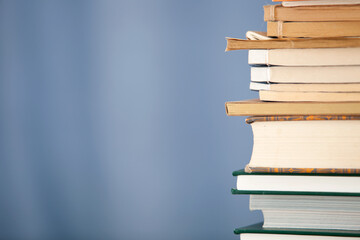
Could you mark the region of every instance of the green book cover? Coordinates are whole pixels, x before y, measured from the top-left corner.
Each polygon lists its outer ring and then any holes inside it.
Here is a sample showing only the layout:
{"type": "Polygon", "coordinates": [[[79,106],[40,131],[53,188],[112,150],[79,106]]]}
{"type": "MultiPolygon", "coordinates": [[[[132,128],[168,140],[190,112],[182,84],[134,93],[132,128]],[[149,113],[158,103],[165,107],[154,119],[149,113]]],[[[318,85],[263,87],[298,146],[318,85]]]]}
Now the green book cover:
{"type": "Polygon", "coordinates": [[[301,235],[307,235],[328,236],[333,236],[354,237],[360,237],[360,231],[348,230],[337,230],[315,229],[300,229],[292,228],[294,229],[278,228],[263,228],[263,223],[258,223],[246,227],[240,228],[236,228],[234,231],[235,234],[249,233],[264,234],[280,234],[301,235]]]}
{"type": "MultiPolygon", "coordinates": [[[[295,191],[272,191],[250,190],[239,190],[234,188],[230,190],[232,194],[253,194],[276,195],[309,195],[332,196],[356,196],[356,197],[360,196],[360,193],[346,192],[317,192],[295,191]]],[[[298,175],[309,176],[337,176],[356,177],[360,177],[360,175],[356,174],[334,174],[324,173],[320,174],[306,173],[266,173],[262,172],[252,173],[248,173],[243,170],[243,169],[241,170],[236,171],[232,172],[233,176],[248,175],[295,175],[300,176],[298,175]]]]}
{"type": "Polygon", "coordinates": [[[231,189],[231,193],[235,195],[246,195],[253,194],[272,195],[308,195],[327,196],[350,196],[359,197],[360,195],[360,193],[337,192],[313,192],[293,191],[266,191],[246,190],[242,190],[234,189],[235,188],[231,189]]]}

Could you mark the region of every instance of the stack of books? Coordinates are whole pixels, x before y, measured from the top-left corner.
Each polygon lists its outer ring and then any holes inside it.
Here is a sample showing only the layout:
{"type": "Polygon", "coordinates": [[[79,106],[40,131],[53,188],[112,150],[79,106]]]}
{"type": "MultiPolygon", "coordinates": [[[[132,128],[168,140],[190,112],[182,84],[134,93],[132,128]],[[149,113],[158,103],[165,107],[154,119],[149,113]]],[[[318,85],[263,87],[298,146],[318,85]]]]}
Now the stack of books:
{"type": "Polygon", "coordinates": [[[245,120],[252,127],[254,138],[252,157],[245,169],[233,172],[237,179],[236,189],[232,189],[232,194],[250,194],[250,210],[262,210],[264,222],[241,228],[234,229],[242,240],[299,239],[345,240],[360,239],[360,4],[360,0],[288,0],[279,5],[264,6],[264,18],[267,23],[267,32],[247,32],[247,39],[227,38],[227,51],[245,49],[249,49],[249,63],[251,67],[251,75],[250,90],[259,91],[259,99],[231,102],[226,102],[226,113],[230,116],[251,116],[245,120]]]}

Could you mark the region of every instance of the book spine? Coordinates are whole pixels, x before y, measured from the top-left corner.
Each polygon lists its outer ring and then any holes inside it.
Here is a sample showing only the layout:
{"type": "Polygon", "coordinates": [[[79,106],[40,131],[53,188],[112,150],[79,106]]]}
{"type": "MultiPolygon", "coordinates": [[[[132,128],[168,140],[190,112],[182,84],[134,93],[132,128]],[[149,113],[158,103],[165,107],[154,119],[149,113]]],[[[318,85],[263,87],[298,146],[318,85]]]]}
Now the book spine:
{"type": "Polygon", "coordinates": [[[276,8],[279,7],[281,7],[281,5],[266,5],[268,6],[264,6],[264,21],[275,21],[277,20],[276,16],[277,16],[276,12],[276,8]]]}
{"type": "Polygon", "coordinates": [[[360,169],[347,169],[327,168],[282,168],[262,167],[250,167],[248,164],[245,168],[245,172],[250,173],[298,173],[302,174],[304,173],[309,174],[307,173],[316,174],[360,174],[360,169]]]}

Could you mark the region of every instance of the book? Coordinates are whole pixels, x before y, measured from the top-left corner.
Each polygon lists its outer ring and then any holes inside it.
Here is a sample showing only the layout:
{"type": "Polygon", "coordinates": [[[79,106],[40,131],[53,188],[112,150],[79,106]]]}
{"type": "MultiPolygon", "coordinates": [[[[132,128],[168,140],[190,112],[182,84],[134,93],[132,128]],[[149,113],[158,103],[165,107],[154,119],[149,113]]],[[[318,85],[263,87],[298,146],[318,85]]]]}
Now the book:
{"type": "Polygon", "coordinates": [[[360,230],[360,216],[359,212],[348,212],[326,211],[316,211],[318,210],[310,211],[298,211],[276,210],[262,210],[264,218],[264,228],[293,228],[316,229],[332,229],[355,230],[360,230]]]}
{"type": "MultiPolygon", "coordinates": [[[[360,66],[304,66],[273,66],[269,67],[251,67],[251,82],[260,82],[283,83],[327,83],[360,83],[360,66]]],[[[350,85],[341,85],[344,86],[352,86],[350,85]]],[[[341,86],[339,85],[333,85],[336,86],[341,86]]]]}
{"type": "Polygon", "coordinates": [[[359,240],[360,235],[360,231],[352,230],[336,230],[314,229],[301,229],[279,228],[263,228],[263,222],[255,224],[249,226],[240,228],[236,228],[234,231],[235,234],[240,234],[241,240],[359,240]]]}
{"type": "Polygon", "coordinates": [[[244,170],[236,171],[232,174],[237,177],[236,187],[230,191],[234,194],[250,194],[250,210],[262,210],[264,217],[264,224],[261,231],[251,233],[238,228],[234,233],[241,233],[241,239],[300,239],[304,237],[310,240],[319,239],[360,239],[360,81],[357,71],[360,65],[360,48],[357,44],[360,39],[360,16],[354,12],[359,11],[359,6],[353,5],[357,0],[303,0],[293,4],[305,5],[306,14],[301,14],[299,8],[291,8],[276,6],[264,7],[264,17],[269,19],[267,32],[247,32],[246,40],[227,38],[227,50],[249,49],[249,63],[253,68],[251,88],[259,91],[260,99],[225,103],[226,113],[230,116],[252,116],[245,121],[253,126],[254,142],[251,160],[244,170]],[[335,5],[340,3],[344,6],[311,7],[310,4],[319,5],[324,4],[335,5]],[[272,69],[281,73],[277,79],[271,75],[272,69]],[[295,19],[292,21],[275,19],[281,17],[295,19]],[[347,13],[342,7],[349,9],[347,13]],[[331,8],[330,12],[324,8],[331,8]]]}
{"type": "Polygon", "coordinates": [[[248,49],[296,49],[319,48],[343,48],[360,47],[360,38],[341,37],[339,38],[289,38],[281,38],[283,39],[276,38],[265,40],[252,40],[233,38],[226,38],[227,44],[225,51],[241,50],[248,49]]]}
{"type": "Polygon", "coordinates": [[[320,229],[335,229],[360,230],[360,197],[348,196],[329,196],[307,195],[250,195],[250,211],[258,210],[262,211],[264,218],[264,228],[297,228],[320,229]]]}
{"type": "Polygon", "coordinates": [[[360,0],[302,0],[304,1],[298,0],[294,0],[290,1],[289,0],[285,1],[282,1],[282,5],[286,7],[290,7],[307,6],[314,6],[333,5],[349,5],[360,4],[360,0]]]}
{"type": "Polygon", "coordinates": [[[260,50],[249,50],[248,61],[250,65],[269,65],[292,66],[339,66],[344,65],[349,66],[356,65],[360,65],[360,48],[326,48],[321,49],[282,49],[260,50]]]}
{"type": "Polygon", "coordinates": [[[322,92],[360,92],[360,83],[342,83],[344,84],[338,83],[293,83],[295,84],[289,83],[275,83],[255,82],[250,82],[250,89],[254,91],[266,90],[277,91],[301,92],[303,91],[322,92]]]}
{"type": "Polygon", "coordinates": [[[248,100],[231,102],[226,102],[225,105],[226,114],[229,116],[253,116],[294,115],[360,115],[360,102],[264,102],[257,99],[248,100]]]}
{"type": "Polygon", "coordinates": [[[294,22],[272,21],[268,21],[267,24],[267,36],[280,37],[280,38],[285,37],[293,38],[302,37],[356,37],[360,36],[360,21],[324,22],[294,22]]]}
{"type": "Polygon", "coordinates": [[[360,175],[350,175],[334,174],[330,175],[320,174],[302,174],[280,173],[247,173],[243,170],[233,172],[233,175],[237,177],[236,189],[232,189],[232,194],[249,194],[272,195],[305,195],[328,196],[360,196],[360,175]]]}
{"type": "Polygon", "coordinates": [[[326,21],[360,21],[360,5],[345,5],[323,6],[316,6],[296,7],[292,8],[286,7],[279,5],[265,5],[264,8],[264,21],[290,21],[303,22],[326,21]]]}
{"type": "Polygon", "coordinates": [[[250,195],[250,210],[276,210],[299,211],[319,211],[354,212],[360,212],[360,197],[346,196],[330,196],[308,195],[264,195],[256,194],[254,195],[250,195]]]}
{"type": "Polygon", "coordinates": [[[281,91],[263,90],[259,90],[259,96],[260,100],[265,101],[289,102],[343,102],[360,101],[360,92],[325,92],[303,91],[281,91]]]}
{"type": "Polygon", "coordinates": [[[360,116],[273,116],[269,117],[250,117],[245,121],[251,125],[253,132],[253,149],[251,159],[246,169],[266,168],[307,169],[328,169],[329,173],[335,172],[341,170],[345,173],[349,171],[359,172],[360,166],[360,116]]]}

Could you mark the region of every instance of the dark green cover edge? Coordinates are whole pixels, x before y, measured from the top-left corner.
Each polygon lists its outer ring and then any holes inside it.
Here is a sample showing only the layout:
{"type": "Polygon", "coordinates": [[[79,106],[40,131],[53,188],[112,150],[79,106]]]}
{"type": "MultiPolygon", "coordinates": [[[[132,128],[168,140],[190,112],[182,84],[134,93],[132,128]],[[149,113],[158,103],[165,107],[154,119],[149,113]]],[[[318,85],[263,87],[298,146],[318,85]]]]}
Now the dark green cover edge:
{"type": "Polygon", "coordinates": [[[292,228],[294,229],[276,228],[265,228],[265,229],[262,227],[263,223],[258,223],[246,227],[240,228],[236,228],[234,231],[235,234],[249,233],[266,234],[281,234],[302,235],[311,235],[332,236],[354,237],[360,237],[360,231],[350,230],[337,230],[315,229],[298,229],[292,228]]]}
{"type": "Polygon", "coordinates": [[[356,196],[360,196],[360,193],[342,192],[314,192],[294,191],[271,191],[251,190],[242,190],[234,189],[235,188],[231,189],[231,193],[235,195],[253,194],[258,195],[308,195],[327,196],[356,196]]]}
{"type": "Polygon", "coordinates": [[[246,173],[244,169],[240,169],[242,170],[233,171],[232,175],[234,176],[245,175],[294,175],[313,176],[339,176],[356,177],[360,177],[360,175],[358,174],[349,174],[331,173],[292,173],[270,173],[264,172],[246,173]]]}

